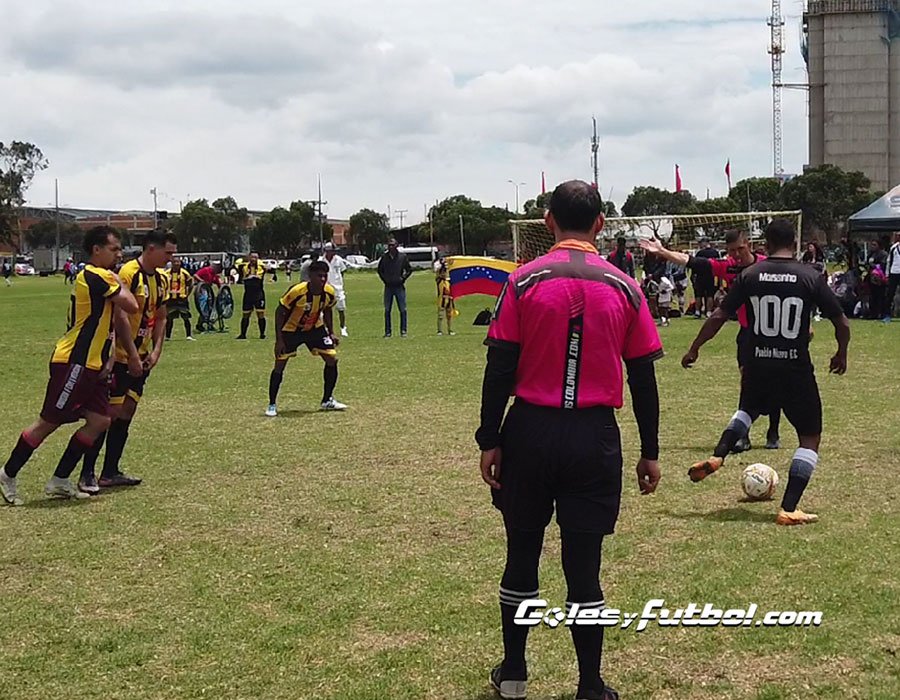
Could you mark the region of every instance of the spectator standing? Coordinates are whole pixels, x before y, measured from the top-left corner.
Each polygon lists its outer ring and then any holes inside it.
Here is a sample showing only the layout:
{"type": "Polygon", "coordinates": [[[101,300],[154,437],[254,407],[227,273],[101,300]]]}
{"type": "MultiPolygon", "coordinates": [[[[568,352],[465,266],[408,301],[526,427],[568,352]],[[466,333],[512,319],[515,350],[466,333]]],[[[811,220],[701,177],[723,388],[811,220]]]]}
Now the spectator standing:
{"type": "Polygon", "coordinates": [[[870,299],[869,318],[883,319],[886,299],[888,278],[886,273],[888,256],[878,241],[872,241],[870,245],[871,249],[867,260],[868,274],[867,278],[870,286],[870,299]]]}
{"type": "Polygon", "coordinates": [[[632,253],[626,250],[626,240],[623,236],[617,239],[617,248],[607,256],[607,261],[634,279],[636,277],[635,270],[634,259],[632,253]]]}
{"type": "Polygon", "coordinates": [[[894,232],[894,241],[890,249],[887,257],[886,270],[888,277],[888,288],[883,321],[887,323],[891,322],[894,313],[897,290],[900,285],[900,232],[894,232]]]}
{"type": "MultiPolygon", "coordinates": [[[[692,270],[692,284],[694,289],[695,303],[695,317],[700,319],[705,311],[707,317],[711,316],[714,306],[715,296],[717,289],[716,280],[711,268],[707,266],[701,266],[700,268],[692,270]]],[[[719,252],[708,238],[702,238],[700,242],[701,247],[694,257],[715,260],[720,258],[719,252]]]]}
{"type": "Polygon", "coordinates": [[[406,254],[398,250],[398,241],[392,237],[388,243],[388,250],[381,258],[378,265],[378,274],[384,285],[384,294],[383,298],[384,306],[385,328],[384,338],[390,338],[392,334],[391,314],[394,300],[396,300],[400,315],[401,337],[407,337],[407,312],[405,283],[412,273],[412,269],[406,254]]]}

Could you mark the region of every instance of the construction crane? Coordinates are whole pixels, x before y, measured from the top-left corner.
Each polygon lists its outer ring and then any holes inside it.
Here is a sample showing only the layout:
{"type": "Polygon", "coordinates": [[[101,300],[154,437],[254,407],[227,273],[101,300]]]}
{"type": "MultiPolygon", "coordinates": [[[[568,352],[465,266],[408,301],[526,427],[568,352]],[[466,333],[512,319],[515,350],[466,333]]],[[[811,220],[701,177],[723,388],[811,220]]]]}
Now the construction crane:
{"type": "Polygon", "coordinates": [[[785,22],[782,13],[782,5],[781,0],[772,0],[772,14],[768,21],[771,32],[771,43],[768,51],[771,57],[773,101],[773,155],[774,177],[782,180],[784,175],[783,158],[783,121],[782,100],[784,84],[783,84],[784,31],[785,22]]]}
{"type": "Polygon", "coordinates": [[[599,188],[599,162],[600,140],[598,134],[596,117],[593,117],[593,134],[591,144],[593,179],[594,188],[599,188]]]}

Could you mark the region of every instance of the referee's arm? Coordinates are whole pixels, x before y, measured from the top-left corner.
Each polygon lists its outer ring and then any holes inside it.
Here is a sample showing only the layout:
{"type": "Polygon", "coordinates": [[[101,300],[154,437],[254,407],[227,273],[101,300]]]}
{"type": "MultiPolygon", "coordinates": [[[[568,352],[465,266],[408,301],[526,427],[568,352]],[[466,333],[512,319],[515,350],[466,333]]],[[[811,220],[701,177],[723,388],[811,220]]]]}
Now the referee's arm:
{"type": "Polygon", "coordinates": [[[632,399],[633,412],[638,426],[641,444],[641,458],[637,468],[640,491],[644,494],[654,493],[661,478],[658,463],[659,453],[659,415],[660,409],[658,387],[655,372],[654,362],[650,360],[640,361],[626,361],[629,388],[632,399]]]}

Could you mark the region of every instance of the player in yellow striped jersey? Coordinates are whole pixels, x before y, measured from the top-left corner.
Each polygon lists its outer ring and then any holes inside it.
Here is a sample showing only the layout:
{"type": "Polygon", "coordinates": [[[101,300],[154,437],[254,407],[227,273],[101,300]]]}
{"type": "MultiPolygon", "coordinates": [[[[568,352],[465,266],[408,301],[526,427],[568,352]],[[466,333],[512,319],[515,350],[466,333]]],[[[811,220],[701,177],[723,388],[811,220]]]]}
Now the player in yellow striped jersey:
{"type": "Polygon", "coordinates": [[[166,311],[167,315],[165,339],[170,340],[175,318],[179,317],[183,319],[187,341],[193,341],[191,330],[191,315],[189,303],[190,294],[193,288],[193,276],[186,270],[182,268],[182,264],[180,258],[173,258],[170,270],[161,271],[165,278],[167,290],[166,311]]]}
{"type": "Polygon", "coordinates": [[[104,437],[100,437],[91,450],[86,453],[79,487],[89,493],[95,493],[100,487],[135,486],[142,480],[121,472],[120,462],[131,424],[149,375],[160,359],[165,336],[167,291],[165,280],[158,270],[170,262],[177,248],[175,235],[156,230],[145,235],[142,253],[138,258],[123,265],[119,273],[123,286],[130,289],[141,307],[136,313],[119,313],[116,317],[116,346],[110,402],[113,420],[106,436],[106,450],[99,484],[95,479],[94,468],[104,437]]]}
{"type": "Polygon", "coordinates": [[[275,365],[270,375],[268,417],[277,416],[276,400],[283,377],[284,369],[289,359],[296,356],[297,349],[302,345],[306,345],[310,352],[321,357],[324,362],[324,391],[320,408],[325,411],[344,410],[347,406],[335,400],[333,394],[338,378],[337,346],[339,342],[333,331],[333,309],[336,304],[335,289],[327,283],[329,267],[326,261],[315,261],[309,267],[309,281],[292,286],[281,299],[276,315],[275,365]]]}
{"type": "MultiPolygon", "coordinates": [[[[264,286],[265,276],[269,270],[260,262],[258,253],[251,252],[247,261],[238,261],[236,267],[244,287],[244,293],[242,307],[241,331],[237,339],[246,340],[251,314],[255,309],[261,340],[266,338],[266,321],[265,312],[266,302],[264,286]]],[[[276,275],[272,271],[273,279],[276,275]]]]}
{"type": "Polygon", "coordinates": [[[449,279],[446,260],[442,259],[436,263],[435,268],[437,295],[438,314],[437,319],[437,335],[443,335],[442,328],[442,322],[446,317],[447,331],[450,336],[456,335],[452,330],[452,320],[457,313],[451,291],[451,285],[449,279]]]}
{"type": "Polygon", "coordinates": [[[121,244],[116,230],[102,225],[85,232],[83,247],[90,256],[89,262],[76,277],[71,296],[67,333],[58,341],[50,361],[50,376],[40,418],[23,432],[0,473],[0,494],[5,502],[12,505],[20,505],[16,485],[16,477],[37,447],[61,425],[85,420],[85,424],[71,438],[53,476],[45,488],[46,495],[73,498],[83,496],[68,479],[81,457],[110,425],[107,377],[110,371],[114,338],[113,318],[116,311],[130,313],[138,310],[138,303],[112,270],[121,258],[121,244]]]}

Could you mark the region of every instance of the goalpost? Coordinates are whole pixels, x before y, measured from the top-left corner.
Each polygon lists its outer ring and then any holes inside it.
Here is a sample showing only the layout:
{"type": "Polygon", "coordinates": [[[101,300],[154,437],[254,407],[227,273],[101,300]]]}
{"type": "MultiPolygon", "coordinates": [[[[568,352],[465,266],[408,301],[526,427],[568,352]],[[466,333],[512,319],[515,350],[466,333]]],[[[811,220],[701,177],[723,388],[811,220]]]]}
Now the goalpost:
{"type": "MultiPolygon", "coordinates": [[[[724,235],[731,230],[741,230],[749,233],[752,244],[762,244],[764,228],[775,218],[785,218],[793,223],[797,232],[797,252],[800,252],[802,221],[802,212],[798,210],[775,212],[749,212],[666,216],[609,218],[596,243],[601,253],[608,253],[615,247],[617,238],[626,237],[628,247],[639,253],[638,245],[639,239],[659,238],[670,248],[678,250],[695,249],[700,239],[707,238],[724,248],[724,235]]],[[[554,238],[542,219],[510,220],[515,260],[520,263],[527,262],[547,253],[554,244],[554,238]]]]}

